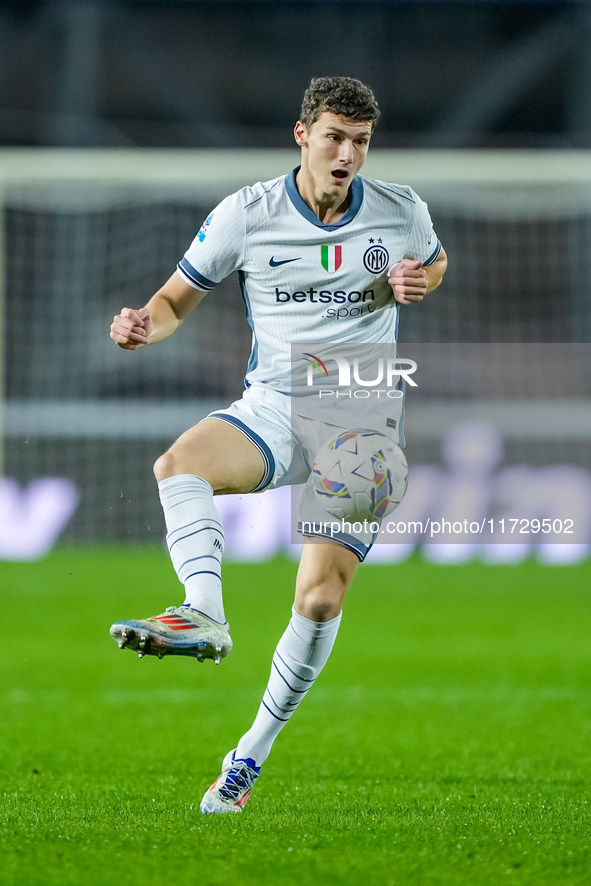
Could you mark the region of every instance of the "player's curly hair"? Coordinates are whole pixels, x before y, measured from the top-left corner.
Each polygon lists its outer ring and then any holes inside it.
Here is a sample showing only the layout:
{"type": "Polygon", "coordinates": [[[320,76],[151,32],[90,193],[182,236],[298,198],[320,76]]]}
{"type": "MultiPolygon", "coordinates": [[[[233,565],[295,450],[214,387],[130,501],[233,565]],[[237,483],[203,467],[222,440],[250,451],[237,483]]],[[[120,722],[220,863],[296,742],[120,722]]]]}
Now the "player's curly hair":
{"type": "Polygon", "coordinates": [[[300,121],[304,123],[308,129],[317,121],[322,113],[327,112],[343,116],[358,122],[370,122],[373,130],[380,116],[380,111],[374,95],[371,89],[360,81],[349,77],[320,77],[312,79],[304,95],[300,115],[300,121]]]}

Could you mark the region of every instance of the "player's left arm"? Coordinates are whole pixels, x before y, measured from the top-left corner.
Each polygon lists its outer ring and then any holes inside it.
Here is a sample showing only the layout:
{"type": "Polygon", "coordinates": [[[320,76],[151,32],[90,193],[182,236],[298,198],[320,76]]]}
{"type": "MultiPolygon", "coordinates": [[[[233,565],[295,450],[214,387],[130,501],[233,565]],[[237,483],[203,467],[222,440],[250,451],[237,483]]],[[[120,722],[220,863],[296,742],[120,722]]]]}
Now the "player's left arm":
{"type": "Polygon", "coordinates": [[[447,269],[447,255],[442,247],[436,259],[426,267],[421,260],[404,259],[394,268],[389,278],[389,282],[392,288],[396,301],[402,304],[410,304],[421,301],[426,295],[436,289],[440,284],[447,269]]]}

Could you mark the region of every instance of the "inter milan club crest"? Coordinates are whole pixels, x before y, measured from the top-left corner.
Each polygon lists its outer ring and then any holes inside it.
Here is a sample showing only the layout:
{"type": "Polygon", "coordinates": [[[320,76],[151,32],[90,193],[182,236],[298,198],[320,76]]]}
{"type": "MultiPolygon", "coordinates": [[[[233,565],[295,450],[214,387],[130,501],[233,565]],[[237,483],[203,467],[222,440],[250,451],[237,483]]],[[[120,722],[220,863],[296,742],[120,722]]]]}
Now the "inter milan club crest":
{"type": "MultiPolygon", "coordinates": [[[[387,250],[383,245],[376,244],[370,246],[366,251],[363,258],[365,268],[373,274],[378,274],[385,270],[388,265],[389,259],[389,254],[387,250]]],[[[370,239],[370,243],[373,243],[373,239],[370,239]]]]}
{"type": "Polygon", "coordinates": [[[329,245],[325,244],[321,246],[321,259],[322,267],[329,273],[333,273],[339,270],[342,263],[342,245],[329,245]]]}

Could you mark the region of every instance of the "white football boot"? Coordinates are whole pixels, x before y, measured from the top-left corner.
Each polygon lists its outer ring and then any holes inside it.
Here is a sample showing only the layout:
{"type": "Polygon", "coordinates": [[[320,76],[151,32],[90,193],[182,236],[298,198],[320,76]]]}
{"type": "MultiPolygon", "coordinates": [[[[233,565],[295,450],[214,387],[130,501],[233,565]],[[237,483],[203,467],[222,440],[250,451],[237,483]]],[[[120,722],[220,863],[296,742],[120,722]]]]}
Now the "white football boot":
{"type": "Polygon", "coordinates": [[[167,655],[180,655],[196,657],[201,663],[205,658],[213,659],[216,665],[230,652],[233,644],[230,636],[228,623],[220,624],[202,613],[187,606],[173,607],[166,608],[166,613],[142,620],[121,621],[111,625],[110,634],[122,649],[127,648],[137,652],[140,659],[145,655],[155,655],[161,658],[167,655]]]}
{"type": "Polygon", "coordinates": [[[200,805],[200,812],[207,814],[219,814],[241,812],[249,798],[253,786],[260,773],[260,767],[256,767],[253,760],[235,760],[235,750],[231,750],[225,757],[222,766],[222,771],[220,775],[204,795],[200,805]]]}

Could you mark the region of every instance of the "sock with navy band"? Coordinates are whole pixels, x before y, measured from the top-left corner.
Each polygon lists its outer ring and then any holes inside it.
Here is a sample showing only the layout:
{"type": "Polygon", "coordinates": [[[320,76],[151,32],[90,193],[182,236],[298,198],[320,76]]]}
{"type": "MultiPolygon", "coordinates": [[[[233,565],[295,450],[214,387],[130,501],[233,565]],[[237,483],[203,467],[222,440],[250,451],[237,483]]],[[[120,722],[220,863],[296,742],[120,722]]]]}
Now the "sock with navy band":
{"type": "Polygon", "coordinates": [[[290,622],[278,645],[273,658],[270,678],[260,707],[252,727],[239,741],[235,755],[236,759],[251,760],[259,769],[269,755],[274,740],[293,714],[316,680],[332,651],[341,620],[341,614],[332,620],[321,623],[312,621],[298,614],[294,607],[290,622]]]}
{"type": "Polygon", "coordinates": [[[222,524],[214,503],[212,486],[196,475],[182,474],[163,480],[158,485],[161,503],[163,507],[167,530],[167,545],[177,575],[185,587],[185,605],[197,610],[214,620],[224,624],[225,620],[222,595],[221,574],[221,563],[225,542],[222,524]]]}

